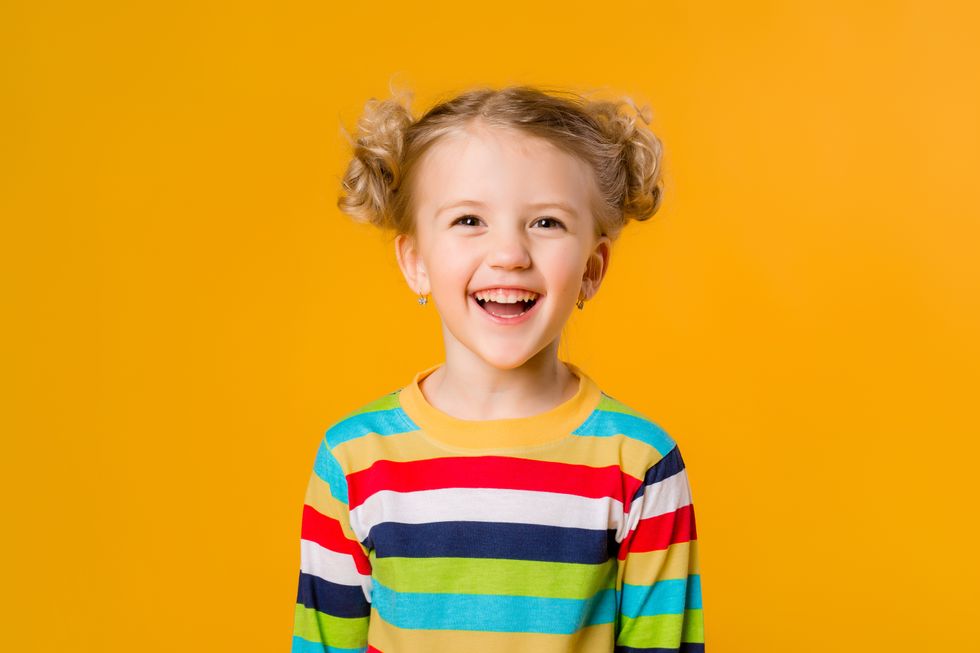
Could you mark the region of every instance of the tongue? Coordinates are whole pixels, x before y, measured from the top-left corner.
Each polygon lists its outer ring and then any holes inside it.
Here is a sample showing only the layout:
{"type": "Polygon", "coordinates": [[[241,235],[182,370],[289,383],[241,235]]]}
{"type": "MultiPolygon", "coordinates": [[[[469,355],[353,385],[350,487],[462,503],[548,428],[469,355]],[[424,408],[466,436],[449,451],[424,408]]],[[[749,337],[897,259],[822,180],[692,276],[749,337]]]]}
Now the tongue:
{"type": "Polygon", "coordinates": [[[489,301],[484,304],[484,309],[493,314],[501,316],[515,316],[525,311],[524,302],[508,303],[501,303],[489,301]]]}

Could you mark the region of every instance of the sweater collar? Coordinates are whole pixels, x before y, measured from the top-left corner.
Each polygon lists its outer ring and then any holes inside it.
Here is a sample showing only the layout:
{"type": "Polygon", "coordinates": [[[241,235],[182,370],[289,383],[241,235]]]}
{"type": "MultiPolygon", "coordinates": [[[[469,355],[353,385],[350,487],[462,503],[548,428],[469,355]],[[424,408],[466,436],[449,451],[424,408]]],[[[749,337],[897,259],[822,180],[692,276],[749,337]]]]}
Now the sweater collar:
{"type": "Polygon", "coordinates": [[[420,382],[445,363],[439,363],[418,372],[410,383],[399,391],[399,401],[404,412],[426,435],[442,444],[459,449],[478,450],[524,448],[551,444],[566,438],[589,417],[600,401],[600,389],[593,379],[580,368],[566,361],[560,361],[580,380],[577,392],[566,401],[544,412],[524,417],[483,420],[465,420],[447,414],[430,404],[421,391],[420,382]]]}

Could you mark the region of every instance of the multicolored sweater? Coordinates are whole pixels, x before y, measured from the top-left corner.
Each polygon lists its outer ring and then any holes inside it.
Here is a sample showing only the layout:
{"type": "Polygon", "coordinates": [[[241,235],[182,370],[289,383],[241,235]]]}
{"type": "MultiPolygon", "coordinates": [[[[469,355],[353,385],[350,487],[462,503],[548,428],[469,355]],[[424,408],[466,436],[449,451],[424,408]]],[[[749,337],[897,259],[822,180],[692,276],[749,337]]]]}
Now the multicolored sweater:
{"type": "Polygon", "coordinates": [[[704,639],[698,550],[691,492],[679,446],[658,425],[605,393],[579,367],[563,362],[580,379],[577,394],[554,409],[529,417],[471,421],[452,417],[428,403],[418,384],[440,365],[418,372],[410,384],[363,406],[330,425],[320,444],[306,493],[301,530],[301,561],[292,642],[292,653],[629,653],[704,652],[704,639]]]}

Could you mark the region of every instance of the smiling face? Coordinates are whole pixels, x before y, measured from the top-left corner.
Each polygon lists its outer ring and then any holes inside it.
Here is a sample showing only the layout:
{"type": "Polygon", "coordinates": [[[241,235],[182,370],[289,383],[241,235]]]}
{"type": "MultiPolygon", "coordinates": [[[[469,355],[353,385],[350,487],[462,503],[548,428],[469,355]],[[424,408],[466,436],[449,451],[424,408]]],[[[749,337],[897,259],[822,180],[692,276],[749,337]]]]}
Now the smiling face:
{"type": "Polygon", "coordinates": [[[413,200],[416,238],[401,235],[395,240],[399,264],[412,290],[430,293],[442,320],[447,358],[474,355],[500,370],[518,367],[537,355],[556,356],[561,331],[580,296],[587,300],[595,294],[607,268],[611,242],[608,237],[597,237],[591,207],[597,191],[594,176],[587,164],[543,139],[514,130],[471,123],[466,128],[443,137],[427,151],[417,165],[413,200]],[[526,308],[522,303],[506,304],[525,295],[528,290],[537,298],[521,316],[508,317],[526,308]],[[476,292],[496,288],[512,289],[489,295],[490,302],[477,301],[476,292]]]}

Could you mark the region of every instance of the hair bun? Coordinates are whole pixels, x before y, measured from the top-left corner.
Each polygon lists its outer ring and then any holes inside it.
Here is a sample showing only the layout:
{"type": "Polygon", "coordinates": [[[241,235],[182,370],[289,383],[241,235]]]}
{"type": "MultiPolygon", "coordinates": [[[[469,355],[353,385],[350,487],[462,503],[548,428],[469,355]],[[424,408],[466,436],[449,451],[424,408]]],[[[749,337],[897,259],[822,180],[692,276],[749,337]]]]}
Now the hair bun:
{"type": "Polygon", "coordinates": [[[628,96],[619,101],[595,101],[588,104],[588,109],[608,139],[620,148],[620,158],[624,179],[622,207],[624,217],[641,221],[651,218],[660,207],[663,191],[662,168],[662,142],[648,127],[652,120],[652,114],[649,106],[640,107],[628,96]],[[621,111],[625,104],[634,110],[632,114],[621,111]]]}
{"type": "Polygon", "coordinates": [[[353,149],[352,158],[342,180],[343,192],[337,203],[339,209],[359,222],[370,223],[383,228],[391,226],[390,206],[392,193],[397,189],[402,177],[400,166],[406,130],[415,122],[409,108],[412,96],[411,92],[407,92],[387,100],[369,99],[359,120],[353,138],[342,126],[342,132],[353,149]]]}

